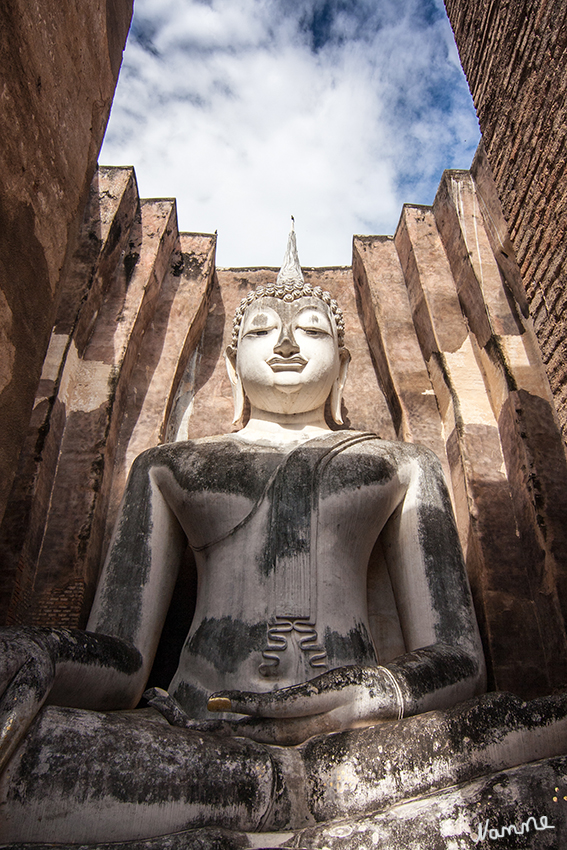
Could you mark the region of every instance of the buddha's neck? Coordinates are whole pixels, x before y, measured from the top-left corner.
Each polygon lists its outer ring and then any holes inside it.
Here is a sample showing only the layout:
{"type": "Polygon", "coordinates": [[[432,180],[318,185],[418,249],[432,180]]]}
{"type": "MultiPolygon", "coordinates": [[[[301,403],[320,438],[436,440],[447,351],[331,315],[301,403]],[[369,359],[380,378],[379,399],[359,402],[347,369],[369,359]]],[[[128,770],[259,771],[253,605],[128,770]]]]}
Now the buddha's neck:
{"type": "Polygon", "coordinates": [[[260,410],[252,408],[250,418],[246,426],[238,432],[239,437],[253,442],[260,439],[282,444],[293,443],[309,439],[321,433],[325,433],[331,430],[326,423],[324,416],[324,407],[316,410],[289,415],[260,410]]]}

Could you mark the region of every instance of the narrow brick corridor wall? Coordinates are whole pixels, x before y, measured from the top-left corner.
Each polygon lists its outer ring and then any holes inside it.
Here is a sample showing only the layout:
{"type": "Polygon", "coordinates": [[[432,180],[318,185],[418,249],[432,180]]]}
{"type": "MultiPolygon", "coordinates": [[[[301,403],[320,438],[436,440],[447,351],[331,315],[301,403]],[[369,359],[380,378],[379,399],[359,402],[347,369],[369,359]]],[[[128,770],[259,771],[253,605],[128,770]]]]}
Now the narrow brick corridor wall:
{"type": "Polygon", "coordinates": [[[4,512],[29,420],[61,292],[78,237],[89,190],[110,111],[132,13],[132,0],[93,0],[87,3],[61,0],[12,0],[0,4],[0,67],[2,102],[0,113],[0,339],[0,521],[4,512]]]}
{"type": "Polygon", "coordinates": [[[567,5],[557,0],[449,0],[444,0],[478,115],[486,153],[493,173],[526,291],[529,306],[565,439],[567,435],[567,312],[566,272],[567,252],[567,176],[566,172],[567,136],[567,5]]]}

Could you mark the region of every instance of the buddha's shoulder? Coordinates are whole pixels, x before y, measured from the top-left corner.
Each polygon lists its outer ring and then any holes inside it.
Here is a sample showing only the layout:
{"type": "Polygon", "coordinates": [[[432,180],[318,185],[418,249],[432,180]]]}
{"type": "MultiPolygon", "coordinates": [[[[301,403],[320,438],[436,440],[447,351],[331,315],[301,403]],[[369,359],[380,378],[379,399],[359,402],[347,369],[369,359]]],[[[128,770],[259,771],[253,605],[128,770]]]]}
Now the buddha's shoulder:
{"type": "Polygon", "coordinates": [[[343,430],[332,433],[338,450],[348,455],[360,454],[380,458],[390,458],[394,460],[417,460],[434,461],[438,460],[434,452],[428,448],[420,444],[394,440],[383,439],[377,433],[351,430],[343,430]]]}
{"type": "Polygon", "coordinates": [[[271,447],[251,445],[231,434],[211,436],[173,443],[164,444],[149,449],[139,455],[134,462],[132,469],[134,473],[138,470],[143,474],[148,474],[151,470],[168,469],[183,486],[191,488],[214,485],[223,490],[233,490],[242,486],[242,482],[257,482],[258,486],[271,474],[283,457],[271,447]]]}
{"type": "MultiPolygon", "coordinates": [[[[261,441],[253,442],[239,438],[236,433],[203,437],[190,440],[164,444],[148,449],[136,458],[135,464],[143,467],[160,466],[192,468],[219,464],[248,463],[253,459],[262,466],[266,463],[271,467],[277,458],[281,459],[293,452],[293,448],[286,448],[261,441]]],[[[378,462],[389,462],[395,465],[412,460],[431,462],[437,458],[429,449],[417,444],[382,439],[375,433],[344,429],[324,434],[294,446],[298,449],[312,448],[320,453],[352,459],[357,456],[378,462]]]]}
{"type": "Polygon", "coordinates": [[[244,452],[250,452],[250,446],[237,439],[231,434],[210,436],[163,444],[149,448],[136,457],[136,463],[165,464],[193,458],[205,458],[230,454],[240,454],[244,452]]]}
{"type": "Polygon", "coordinates": [[[433,452],[420,445],[399,441],[384,440],[372,432],[348,431],[335,432],[335,437],[328,440],[330,451],[325,452],[320,468],[322,473],[321,482],[323,496],[341,489],[358,488],[364,485],[381,485],[399,475],[403,471],[418,466],[425,468],[439,466],[439,462],[433,452]]]}

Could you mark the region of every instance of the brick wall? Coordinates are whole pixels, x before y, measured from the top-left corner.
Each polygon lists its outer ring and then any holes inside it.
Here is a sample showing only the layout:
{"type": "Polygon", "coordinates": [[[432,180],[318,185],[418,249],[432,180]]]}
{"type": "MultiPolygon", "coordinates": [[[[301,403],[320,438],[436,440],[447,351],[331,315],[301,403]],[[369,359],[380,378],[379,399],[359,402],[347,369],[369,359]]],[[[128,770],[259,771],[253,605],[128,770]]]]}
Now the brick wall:
{"type": "Polygon", "coordinates": [[[79,4],[71,0],[8,0],[0,5],[0,69],[2,101],[0,112],[0,348],[0,520],[4,512],[30,415],[55,315],[56,306],[77,239],[87,197],[110,110],[132,12],[132,0],[96,0],[79,4]]]}
{"type": "Polygon", "coordinates": [[[493,173],[526,291],[531,314],[565,438],[567,431],[567,293],[565,284],[567,253],[567,175],[566,171],[567,141],[567,5],[555,0],[444,0],[478,115],[487,156],[493,173]]]}

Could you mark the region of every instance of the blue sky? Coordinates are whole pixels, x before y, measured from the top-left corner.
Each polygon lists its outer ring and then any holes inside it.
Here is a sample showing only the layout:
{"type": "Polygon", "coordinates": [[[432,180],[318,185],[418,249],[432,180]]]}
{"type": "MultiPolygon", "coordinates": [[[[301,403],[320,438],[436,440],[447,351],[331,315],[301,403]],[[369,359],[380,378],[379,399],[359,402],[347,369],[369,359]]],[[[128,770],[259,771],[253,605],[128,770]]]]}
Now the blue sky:
{"type": "Polygon", "coordinates": [[[217,265],[222,266],[279,265],[284,254],[290,215],[295,215],[300,256],[303,266],[350,264],[352,234],[393,234],[404,202],[431,204],[444,168],[468,168],[479,140],[478,125],[442,0],[136,0],[134,17],[100,162],[109,165],[134,165],[142,197],[177,197],[180,230],[211,232],[218,229],[217,265]]]}

